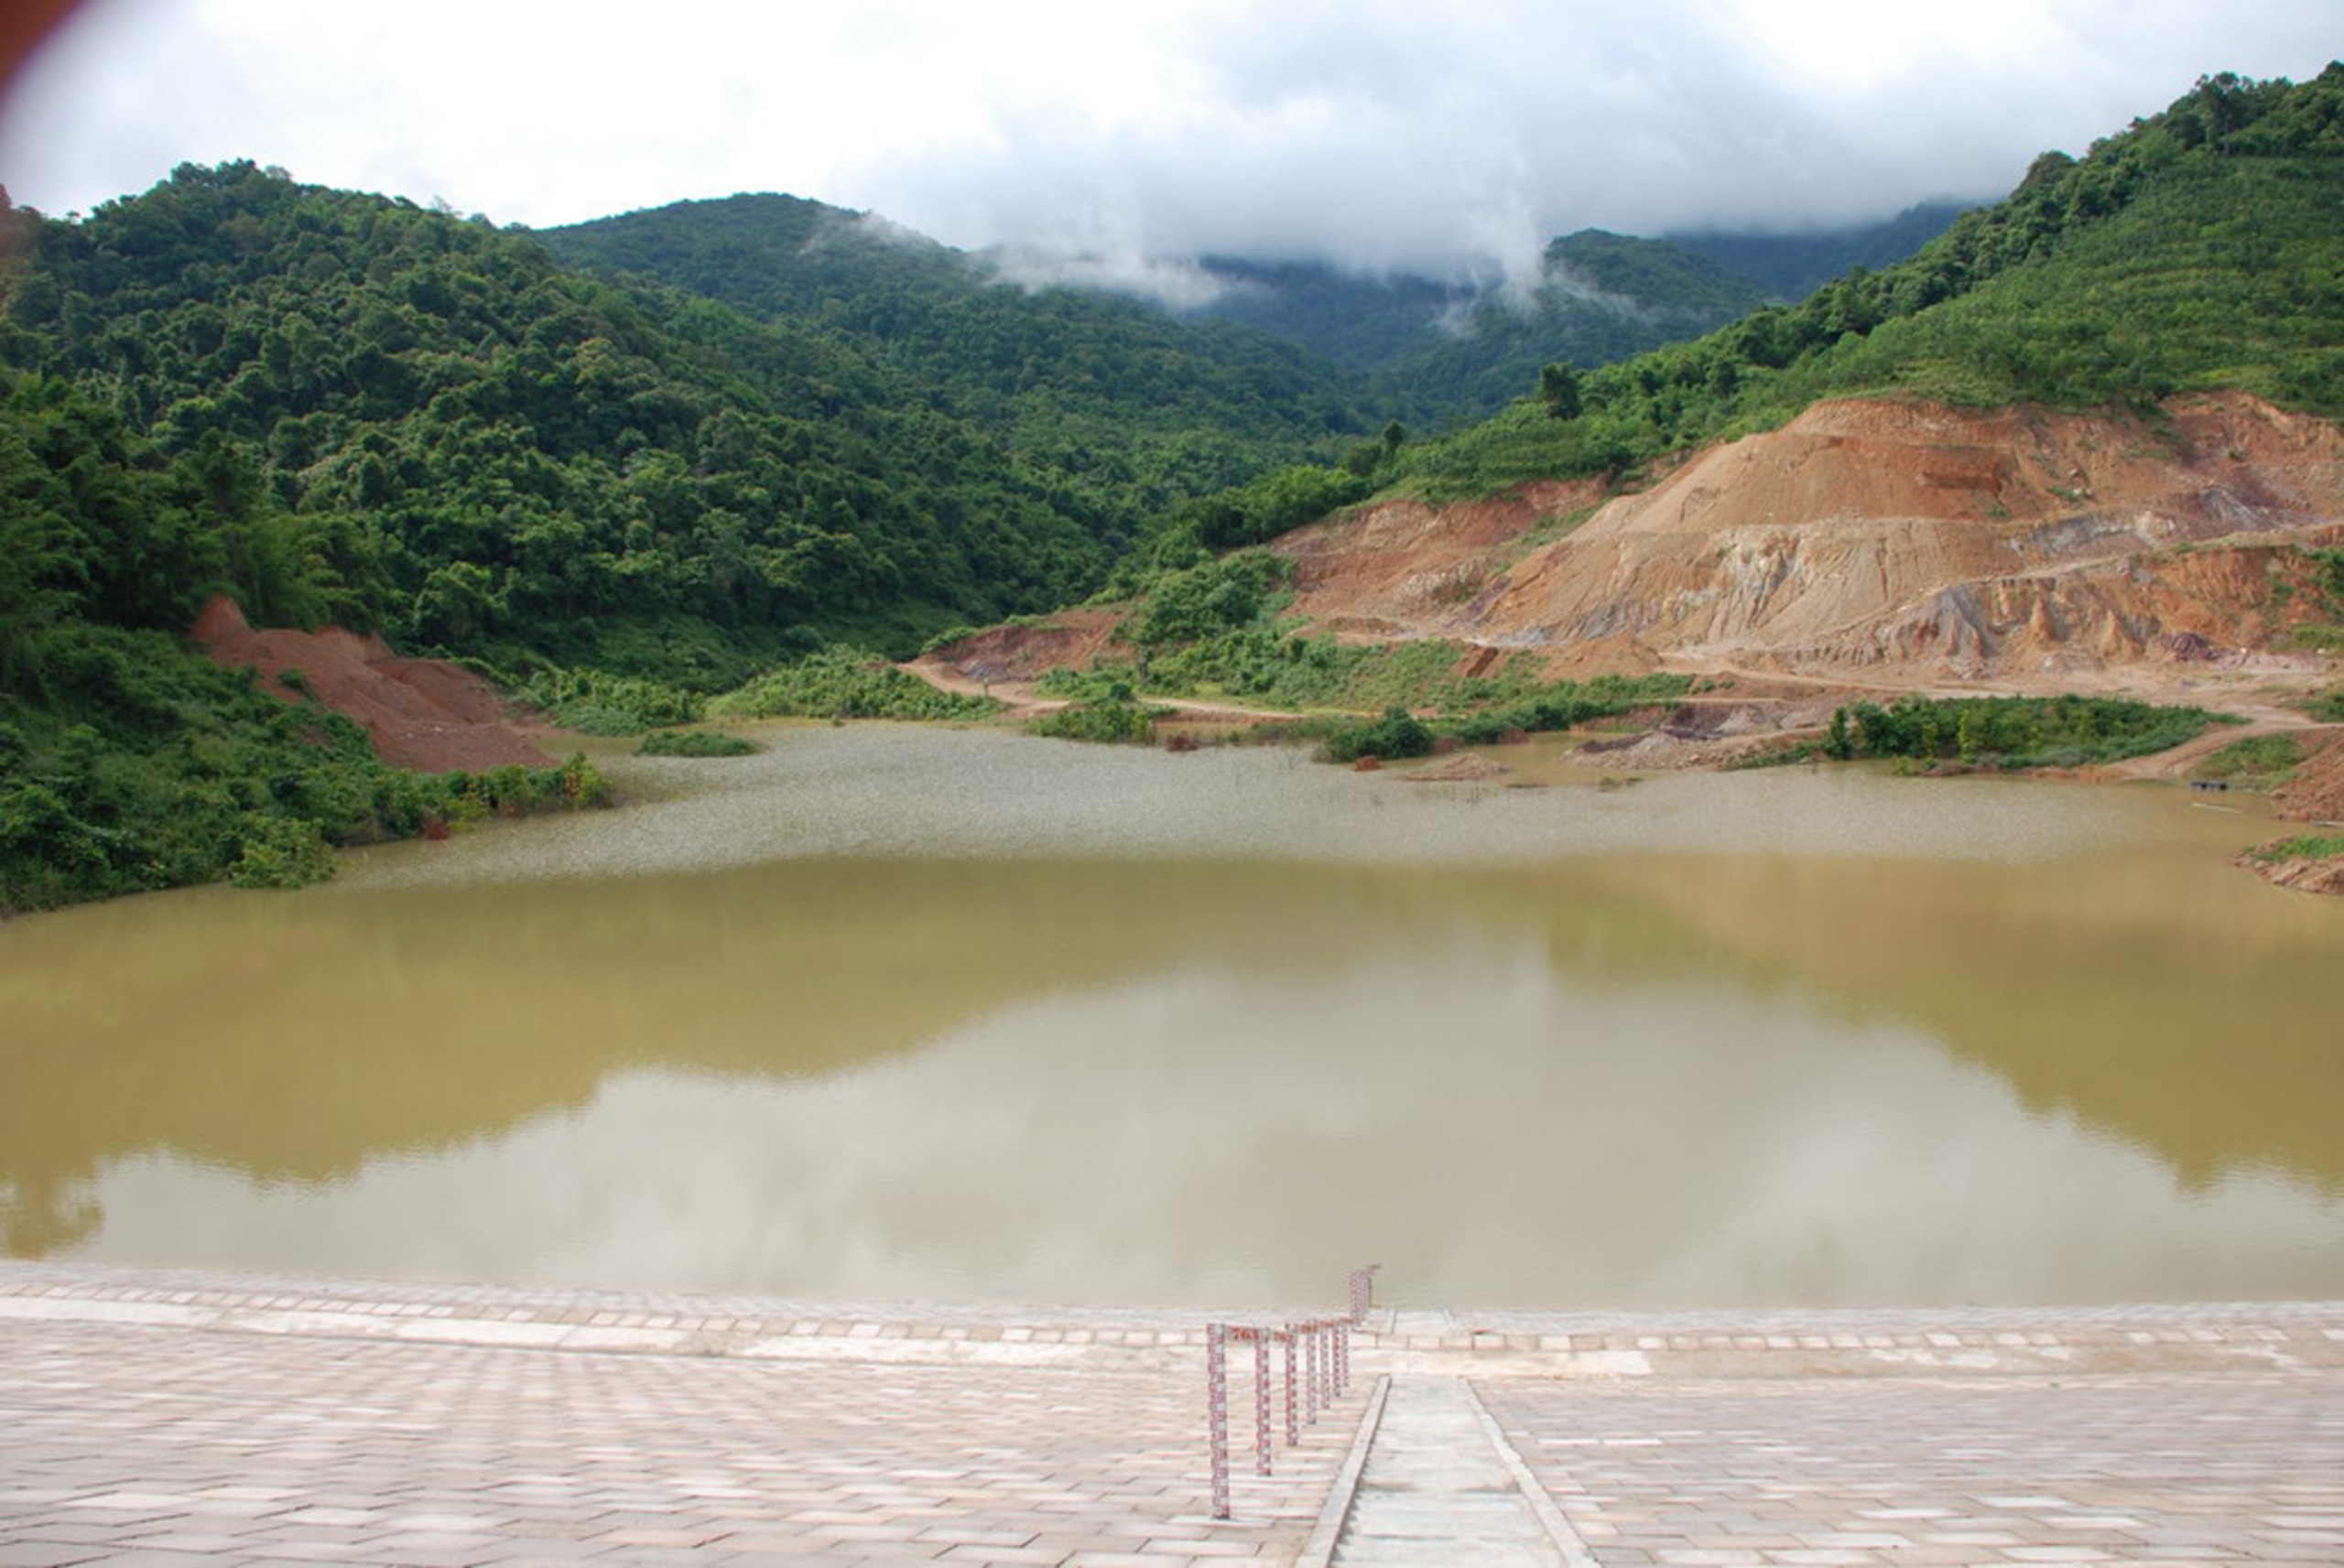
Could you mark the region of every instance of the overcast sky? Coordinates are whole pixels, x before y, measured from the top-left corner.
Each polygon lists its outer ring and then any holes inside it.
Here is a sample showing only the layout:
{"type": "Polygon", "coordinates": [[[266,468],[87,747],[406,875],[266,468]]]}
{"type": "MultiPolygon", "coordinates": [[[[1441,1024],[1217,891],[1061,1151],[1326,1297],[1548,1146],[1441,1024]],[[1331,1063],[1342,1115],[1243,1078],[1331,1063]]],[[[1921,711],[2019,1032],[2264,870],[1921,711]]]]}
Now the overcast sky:
{"type": "Polygon", "coordinates": [[[89,0],[28,63],[0,112],[0,178],[16,200],[59,215],[149,187],[179,162],[250,157],[309,181],[446,202],[504,222],[551,225],[696,197],[773,189],[877,212],[963,248],[1003,243],[1125,258],[1226,254],[1447,275],[1518,266],[1553,235],[1590,225],[1644,234],[1701,227],[1791,227],[1883,217],[1930,197],[1998,198],[2043,148],[2073,151],[2176,98],[2206,71],[2306,79],[2344,50],[2344,4],[2337,0],[1987,0],[1925,5],[1891,0],[89,0]]]}

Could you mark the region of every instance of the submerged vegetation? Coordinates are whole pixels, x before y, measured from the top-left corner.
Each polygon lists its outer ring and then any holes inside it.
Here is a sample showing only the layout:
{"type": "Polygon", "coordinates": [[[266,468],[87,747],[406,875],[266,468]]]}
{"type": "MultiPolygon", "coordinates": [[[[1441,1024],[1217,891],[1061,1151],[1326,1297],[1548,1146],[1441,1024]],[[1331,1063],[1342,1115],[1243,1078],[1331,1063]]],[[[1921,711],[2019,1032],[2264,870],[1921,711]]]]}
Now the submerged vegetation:
{"type": "Polygon", "coordinates": [[[514,686],[519,698],[541,709],[556,725],[579,733],[602,737],[635,736],[657,728],[695,722],[705,714],[706,697],[645,677],[616,676],[602,671],[548,665],[514,686]]]}
{"type": "Polygon", "coordinates": [[[1373,722],[1342,725],[1322,737],[1318,752],[1325,761],[1346,763],[1372,757],[1381,761],[1413,759],[1431,753],[1436,741],[1431,728],[1395,704],[1373,722]]]}
{"type": "Polygon", "coordinates": [[[1029,732],[1041,737],[1116,744],[1150,744],[1156,736],[1156,721],[1164,711],[1137,702],[1124,687],[1100,698],[1077,701],[1031,720],[1027,726],[1029,732]]]}
{"type": "Polygon", "coordinates": [[[645,735],[636,751],[641,755],[696,758],[722,758],[756,754],[762,748],[744,737],[711,730],[659,730],[645,735]]]}
{"type": "Polygon", "coordinates": [[[1319,753],[1329,762],[1351,762],[1369,755],[1386,761],[1427,755],[1442,744],[1490,745],[1532,734],[1558,732],[1673,701],[1686,695],[1693,683],[1688,676],[1657,674],[1633,677],[1603,676],[1583,683],[1568,680],[1546,682],[1525,687],[1518,679],[1492,682],[1488,690],[1476,692],[1474,679],[1459,678],[1444,685],[1450,700],[1430,719],[1419,719],[1395,703],[1378,719],[1363,724],[1341,723],[1322,730],[1319,753]]]}

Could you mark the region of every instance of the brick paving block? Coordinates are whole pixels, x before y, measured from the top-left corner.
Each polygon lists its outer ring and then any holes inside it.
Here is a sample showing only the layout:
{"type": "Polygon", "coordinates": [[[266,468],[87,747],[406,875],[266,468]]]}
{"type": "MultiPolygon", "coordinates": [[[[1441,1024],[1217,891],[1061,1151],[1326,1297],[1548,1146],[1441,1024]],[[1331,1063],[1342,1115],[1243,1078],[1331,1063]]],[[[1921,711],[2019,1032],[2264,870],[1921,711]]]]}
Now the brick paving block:
{"type": "Polygon", "coordinates": [[[255,1559],[293,1563],[330,1563],[359,1561],[364,1549],[359,1543],[303,1539],[283,1541],[266,1541],[256,1542],[244,1549],[246,1554],[255,1559]]]}
{"type": "Polygon", "coordinates": [[[0,1568],[74,1568],[77,1564],[103,1562],[108,1549],[98,1545],[79,1545],[35,1540],[0,1541],[0,1568]]]}
{"type": "Polygon", "coordinates": [[[845,1543],[887,1543],[908,1544],[922,1539],[922,1528],[917,1521],[891,1521],[887,1522],[852,1525],[833,1525],[816,1527],[812,1533],[820,1540],[845,1543]]]}
{"type": "Polygon", "coordinates": [[[1027,1526],[1002,1527],[970,1523],[960,1524],[933,1525],[920,1531],[917,1541],[936,1542],[939,1547],[962,1545],[973,1547],[1023,1548],[1034,1541],[1039,1531],[1027,1526]]]}

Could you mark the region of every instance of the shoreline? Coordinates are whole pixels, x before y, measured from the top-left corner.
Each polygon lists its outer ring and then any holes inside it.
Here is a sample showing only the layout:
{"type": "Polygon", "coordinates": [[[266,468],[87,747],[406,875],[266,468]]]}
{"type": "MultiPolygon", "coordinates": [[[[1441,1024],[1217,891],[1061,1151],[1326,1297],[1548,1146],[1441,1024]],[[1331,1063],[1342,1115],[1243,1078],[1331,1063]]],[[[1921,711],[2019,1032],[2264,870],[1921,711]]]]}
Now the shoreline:
{"type": "MultiPolygon", "coordinates": [[[[754,1294],[393,1281],[361,1277],[0,1259],[0,1325],[42,1322],[603,1353],[666,1354],[757,1360],[869,1360],[896,1363],[1083,1366],[1200,1361],[1210,1323],[1296,1319],[1335,1310],[1329,1302],[1206,1308],[925,1302],[830,1302],[754,1294]]],[[[2241,1363],[2344,1368],[2344,1300],[2274,1300],[1998,1305],[1492,1310],[1372,1306],[1359,1331],[1357,1354],[1377,1369],[1576,1377],[1706,1375],[1762,1361],[1768,1375],[2120,1369],[2241,1363]]]]}

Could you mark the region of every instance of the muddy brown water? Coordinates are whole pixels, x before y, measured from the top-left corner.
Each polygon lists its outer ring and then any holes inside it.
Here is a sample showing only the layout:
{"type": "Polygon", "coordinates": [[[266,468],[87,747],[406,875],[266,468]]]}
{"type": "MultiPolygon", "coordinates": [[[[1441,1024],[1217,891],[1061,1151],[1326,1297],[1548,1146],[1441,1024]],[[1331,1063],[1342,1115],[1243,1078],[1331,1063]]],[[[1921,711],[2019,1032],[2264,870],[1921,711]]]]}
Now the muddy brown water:
{"type": "Polygon", "coordinates": [[[1554,1307],[2087,1302],[2344,1295],[2344,903],[2275,891],[2225,862],[2271,826],[2164,787],[1906,780],[1836,771],[1657,777],[1628,788],[1416,785],[1260,751],[1135,753],[972,730],[774,727],[756,759],[613,762],[637,801],[624,810],[359,853],[336,884],[288,895],[200,889],[0,925],[0,1251],[36,1256],[488,1281],[769,1292],[818,1298],[1240,1303],[1333,1301],[1347,1267],[1375,1260],[1394,1302],[1554,1307]]]}

